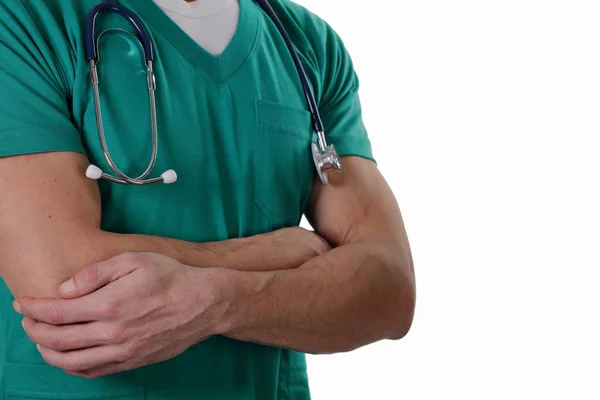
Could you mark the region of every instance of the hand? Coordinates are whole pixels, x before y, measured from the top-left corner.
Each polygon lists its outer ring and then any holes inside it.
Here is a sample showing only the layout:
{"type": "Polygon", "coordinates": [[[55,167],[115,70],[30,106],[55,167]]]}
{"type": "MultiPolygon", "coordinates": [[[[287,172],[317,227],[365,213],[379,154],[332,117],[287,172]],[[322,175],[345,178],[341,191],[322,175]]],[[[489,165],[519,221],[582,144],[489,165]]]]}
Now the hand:
{"type": "MultiPolygon", "coordinates": [[[[327,241],[314,232],[298,227],[291,227],[282,229],[265,234],[269,239],[253,245],[257,255],[262,256],[262,260],[258,260],[259,265],[252,265],[251,269],[256,271],[261,270],[267,271],[295,269],[314,258],[328,252],[331,248],[327,241]]],[[[246,259],[243,265],[237,265],[234,263],[242,261],[224,259],[227,268],[244,270],[248,267],[246,259]]]]}
{"type": "Polygon", "coordinates": [[[329,251],[331,247],[326,240],[314,232],[300,227],[286,228],[273,232],[273,247],[278,249],[280,256],[291,261],[302,261],[306,262],[315,257],[324,254],[329,251]]]}
{"type": "Polygon", "coordinates": [[[24,317],[24,327],[30,339],[37,344],[41,355],[47,363],[62,369],[69,374],[91,378],[128,370],[173,358],[195,344],[219,332],[215,325],[220,319],[217,303],[218,295],[213,278],[214,270],[188,267],[166,256],[149,253],[128,253],[113,258],[107,261],[87,267],[61,286],[60,291],[64,299],[44,299],[22,298],[17,300],[24,317]],[[73,283],[72,290],[68,290],[69,282],[73,283]]]}

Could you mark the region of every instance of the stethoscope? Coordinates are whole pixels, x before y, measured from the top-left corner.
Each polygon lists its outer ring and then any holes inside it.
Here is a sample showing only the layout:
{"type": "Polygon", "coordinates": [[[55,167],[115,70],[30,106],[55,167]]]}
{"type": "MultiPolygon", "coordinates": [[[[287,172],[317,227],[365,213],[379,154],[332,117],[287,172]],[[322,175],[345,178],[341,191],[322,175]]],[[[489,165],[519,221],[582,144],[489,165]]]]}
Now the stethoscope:
{"type": "MultiPolygon", "coordinates": [[[[104,0],[91,9],[86,17],[85,48],[86,58],[90,65],[90,82],[93,89],[94,104],[99,138],[104,156],[109,166],[116,176],[106,174],[97,165],[91,165],[87,168],[86,176],[91,179],[97,180],[102,178],[112,182],[122,184],[145,185],[162,182],[168,184],[175,182],[177,178],[176,172],[170,168],[159,177],[147,179],[154,167],[157,156],[157,147],[158,143],[155,96],[156,83],[153,68],[153,50],[151,38],[139,18],[128,9],[109,0],[104,0]],[[130,177],[120,170],[111,157],[106,141],[102,119],[99,90],[99,82],[97,68],[99,59],[97,44],[104,31],[97,38],[95,32],[95,22],[98,15],[103,11],[115,12],[129,21],[137,33],[137,39],[143,47],[147,72],[147,80],[152,128],[152,151],[150,161],[145,171],[139,176],[135,178],[130,177]]],[[[287,32],[267,0],[255,0],[271,19],[278,29],[284,40],[297,69],[312,118],[313,128],[318,138],[317,142],[311,142],[311,149],[314,163],[320,179],[323,184],[328,184],[328,172],[333,171],[341,172],[341,164],[337,153],[333,145],[327,145],[322,122],[307,76],[287,32]]]]}

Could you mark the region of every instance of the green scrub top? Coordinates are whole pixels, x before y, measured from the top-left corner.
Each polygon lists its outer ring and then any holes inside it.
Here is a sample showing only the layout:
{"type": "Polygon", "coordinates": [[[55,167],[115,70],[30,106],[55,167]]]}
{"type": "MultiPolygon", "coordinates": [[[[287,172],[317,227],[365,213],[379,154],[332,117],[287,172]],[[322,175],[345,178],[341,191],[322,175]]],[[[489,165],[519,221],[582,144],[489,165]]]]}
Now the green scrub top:
{"type": "MultiPolygon", "coordinates": [[[[196,242],[215,241],[248,236],[299,224],[313,183],[314,168],[309,145],[315,137],[298,75],[284,42],[270,18],[251,0],[240,0],[240,21],[235,35],[223,54],[216,57],[205,51],[150,0],[121,0],[117,2],[136,13],[147,26],[154,45],[159,145],[154,177],[168,169],[176,170],[180,179],[172,185],[126,186],[100,181],[103,229],[110,232],[156,235],[196,242]]],[[[164,362],[92,380],[73,376],[46,364],[20,325],[21,317],[10,307],[14,298],[4,282],[0,280],[0,399],[101,399],[154,400],[177,399],[231,400],[310,399],[304,353],[215,336],[188,349],[183,354],[164,362]]],[[[109,171],[98,140],[92,92],[88,76],[89,66],[84,55],[84,26],[86,14],[99,0],[8,0],[0,2],[0,157],[51,151],[79,151],[105,171],[109,171]]],[[[371,147],[362,121],[357,76],[341,40],[325,22],[289,0],[272,0],[273,6],[291,36],[315,92],[329,143],[335,144],[340,155],[358,155],[372,160],[371,147]]],[[[101,100],[108,146],[117,165],[132,177],[143,172],[150,157],[151,131],[143,51],[134,38],[120,31],[111,31],[101,37],[99,72],[101,100]]],[[[116,14],[102,14],[97,21],[97,32],[110,28],[132,28],[116,14]]]]}

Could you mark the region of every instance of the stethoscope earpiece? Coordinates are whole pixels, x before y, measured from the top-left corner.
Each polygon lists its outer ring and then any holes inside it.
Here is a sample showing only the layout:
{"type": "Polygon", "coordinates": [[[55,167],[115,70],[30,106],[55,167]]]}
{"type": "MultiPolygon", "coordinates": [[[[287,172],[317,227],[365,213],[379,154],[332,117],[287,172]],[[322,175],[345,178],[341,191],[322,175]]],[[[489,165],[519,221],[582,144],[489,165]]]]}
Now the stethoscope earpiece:
{"type": "Polygon", "coordinates": [[[170,169],[170,170],[165,171],[161,176],[162,179],[164,184],[170,184],[176,182],[178,178],[177,174],[174,170],[170,169]]]}
{"type": "Polygon", "coordinates": [[[103,174],[102,170],[98,167],[94,165],[89,165],[86,171],[86,177],[93,180],[97,180],[101,179],[103,174]]]}
{"type": "Polygon", "coordinates": [[[170,169],[166,171],[158,178],[147,180],[141,180],[128,178],[127,180],[122,180],[103,173],[101,169],[97,165],[90,164],[86,170],[86,177],[93,180],[98,180],[103,178],[115,183],[143,185],[151,183],[157,183],[161,182],[165,184],[170,184],[176,182],[178,178],[177,174],[174,170],[170,169]]]}

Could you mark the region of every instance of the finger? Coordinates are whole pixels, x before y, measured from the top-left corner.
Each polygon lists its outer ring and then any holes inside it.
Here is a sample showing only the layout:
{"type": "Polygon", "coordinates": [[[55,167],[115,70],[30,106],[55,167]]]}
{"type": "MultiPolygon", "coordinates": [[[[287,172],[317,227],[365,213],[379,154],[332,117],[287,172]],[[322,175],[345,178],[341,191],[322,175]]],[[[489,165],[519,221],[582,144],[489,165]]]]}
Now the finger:
{"type": "Polygon", "coordinates": [[[48,364],[69,372],[80,373],[84,371],[114,363],[125,362],[131,358],[131,352],[126,350],[124,346],[114,345],[105,345],[93,347],[81,350],[77,350],[65,352],[59,352],[37,345],[39,351],[42,357],[48,364]]]}
{"type": "Polygon", "coordinates": [[[68,280],[62,283],[59,288],[59,292],[63,298],[72,298],[84,296],[95,291],[108,284],[132,272],[142,264],[141,258],[144,256],[136,253],[125,253],[103,262],[93,264],[83,269],[68,280]]]}
{"type": "Polygon", "coordinates": [[[80,372],[73,372],[65,371],[67,374],[75,376],[84,377],[90,379],[109,375],[128,370],[134,369],[126,363],[115,362],[113,363],[109,363],[103,366],[95,368],[80,372]]]}
{"type": "Polygon", "coordinates": [[[120,344],[124,342],[124,337],[122,331],[113,324],[109,324],[104,322],[94,322],[79,324],[73,324],[57,326],[41,322],[37,322],[28,318],[23,318],[23,326],[27,334],[31,341],[48,349],[56,351],[66,351],[83,349],[100,345],[105,345],[120,344]]]}
{"type": "Polygon", "coordinates": [[[24,297],[17,300],[23,315],[24,316],[34,320],[54,325],[60,325],[103,320],[108,320],[115,316],[118,310],[112,300],[93,295],[72,299],[39,299],[28,297],[24,297]]]}

